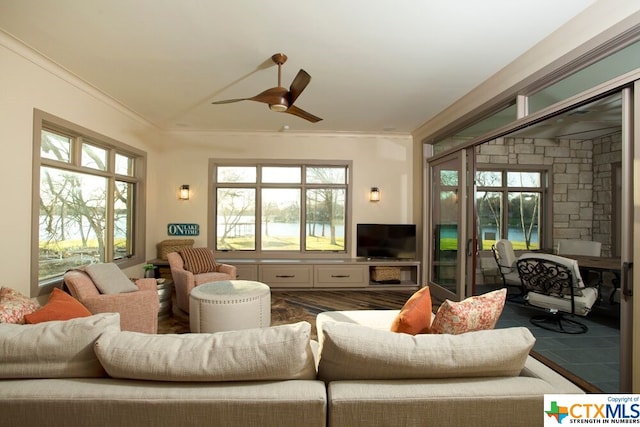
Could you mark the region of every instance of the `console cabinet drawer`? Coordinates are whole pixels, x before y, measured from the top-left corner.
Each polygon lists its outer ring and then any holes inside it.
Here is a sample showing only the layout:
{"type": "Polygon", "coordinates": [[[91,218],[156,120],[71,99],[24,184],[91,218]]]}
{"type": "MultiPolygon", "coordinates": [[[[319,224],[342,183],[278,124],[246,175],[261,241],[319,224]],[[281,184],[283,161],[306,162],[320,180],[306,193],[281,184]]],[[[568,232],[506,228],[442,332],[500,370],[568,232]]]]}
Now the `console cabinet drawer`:
{"type": "Polygon", "coordinates": [[[236,279],[239,280],[258,281],[258,265],[236,265],[236,279]]]}
{"type": "Polygon", "coordinates": [[[363,287],[368,286],[368,282],[367,267],[363,266],[341,266],[329,265],[325,266],[321,265],[315,265],[315,278],[314,287],[363,287]]]}
{"type": "Polygon", "coordinates": [[[271,287],[293,287],[297,288],[302,287],[313,287],[313,265],[261,265],[259,268],[259,281],[265,283],[271,287]]]}

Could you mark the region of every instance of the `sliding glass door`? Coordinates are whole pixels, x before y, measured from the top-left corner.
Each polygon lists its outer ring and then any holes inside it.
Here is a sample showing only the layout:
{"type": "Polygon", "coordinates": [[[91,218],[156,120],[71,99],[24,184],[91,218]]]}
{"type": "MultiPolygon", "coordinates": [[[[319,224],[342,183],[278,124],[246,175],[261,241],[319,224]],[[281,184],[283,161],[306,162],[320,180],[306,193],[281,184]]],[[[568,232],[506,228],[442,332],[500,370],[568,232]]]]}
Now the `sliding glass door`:
{"type": "Polygon", "coordinates": [[[467,232],[468,232],[466,201],[468,192],[467,183],[468,170],[466,151],[460,151],[430,163],[429,190],[429,209],[430,213],[428,242],[431,247],[428,274],[428,280],[433,294],[439,297],[460,300],[466,293],[467,232]]]}

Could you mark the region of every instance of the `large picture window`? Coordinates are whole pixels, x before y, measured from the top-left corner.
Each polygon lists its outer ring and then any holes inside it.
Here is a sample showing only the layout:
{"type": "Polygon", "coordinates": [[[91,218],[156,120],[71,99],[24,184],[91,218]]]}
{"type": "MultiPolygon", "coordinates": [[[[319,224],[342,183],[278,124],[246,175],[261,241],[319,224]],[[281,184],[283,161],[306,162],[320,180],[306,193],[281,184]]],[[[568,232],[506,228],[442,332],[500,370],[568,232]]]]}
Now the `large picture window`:
{"type": "Polygon", "coordinates": [[[515,249],[522,250],[532,250],[541,248],[541,212],[544,212],[543,201],[544,190],[543,184],[545,173],[540,171],[492,170],[479,170],[476,174],[476,206],[479,249],[488,250],[497,240],[506,239],[511,241],[515,249]]]}
{"type": "Polygon", "coordinates": [[[233,162],[214,162],[212,167],[214,204],[215,213],[211,217],[211,227],[214,231],[215,251],[262,254],[296,253],[300,254],[347,253],[346,228],[347,222],[350,164],[338,162],[328,164],[294,163],[288,162],[263,164],[257,163],[251,165],[233,162]]]}
{"type": "Polygon", "coordinates": [[[37,122],[34,154],[37,158],[37,170],[38,196],[34,203],[34,221],[37,225],[37,242],[34,246],[34,256],[37,261],[37,281],[39,288],[56,283],[68,269],[88,264],[102,262],[118,262],[124,264],[143,261],[143,244],[144,240],[141,210],[141,192],[145,159],[143,153],[74,125],[48,117],[37,122]]]}

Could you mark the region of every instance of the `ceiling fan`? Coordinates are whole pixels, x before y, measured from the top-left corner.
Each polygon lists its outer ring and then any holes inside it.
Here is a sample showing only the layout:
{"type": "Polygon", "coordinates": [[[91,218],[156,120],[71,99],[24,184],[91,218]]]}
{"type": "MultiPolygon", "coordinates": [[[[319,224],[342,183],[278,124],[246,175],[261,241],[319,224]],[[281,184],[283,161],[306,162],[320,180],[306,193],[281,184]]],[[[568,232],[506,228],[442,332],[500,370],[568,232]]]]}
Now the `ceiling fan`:
{"type": "Polygon", "coordinates": [[[271,58],[278,67],[278,86],[268,89],[253,97],[232,99],[213,102],[212,104],[225,104],[248,100],[266,103],[272,111],[288,113],[302,118],[314,123],[323,120],[293,105],[302,92],[310,82],[311,76],[301,68],[288,90],[281,85],[281,67],[287,60],[287,56],[281,53],[273,54],[271,58]]]}

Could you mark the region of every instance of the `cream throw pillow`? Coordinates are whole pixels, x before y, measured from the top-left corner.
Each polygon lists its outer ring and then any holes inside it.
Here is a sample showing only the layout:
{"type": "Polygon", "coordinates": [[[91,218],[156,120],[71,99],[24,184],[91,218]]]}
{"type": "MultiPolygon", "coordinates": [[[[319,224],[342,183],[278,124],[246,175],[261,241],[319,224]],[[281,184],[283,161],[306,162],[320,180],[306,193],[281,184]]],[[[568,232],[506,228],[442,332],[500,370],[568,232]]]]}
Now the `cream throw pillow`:
{"type": "Polygon", "coordinates": [[[318,370],[318,378],[325,381],[375,379],[409,379],[508,376],[517,376],[522,369],[529,353],[535,342],[535,338],[527,328],[522,327],[471,332],[458,335],[411,335],[373,329],[360,325],[336,322],[329,322],[322,325],[324,339],[322,345],[318,370]]]}
{"type": "Polygon", "coordinates": [[[109,375],[116,378],[165,381],[243,381],[299,379],[315,379],[316,371],[314,358],[310,343],[311,325],[307,322],[300,322],[295,324],[208,334],[179,334],[155,335],[132,332],[104,333],[95,344],[96,354],[109,375]]]}
{"type": "Polygon", "coordinates": [[[121,293],[134,292],[140,289],[133,283],[127,277],[117,265],[113,263],[101,263],[99,264],[91,264],[85,267],[85,271],[89,275],[101,294],[117,294],[121,293]]]}
{"type": "Polygon", "coordinates": [[[52,321],[29,325],[0,324],[0,378],[31,378],[100,377],[105,376],[105,372],[95,354],[93,347],[96,340],[104,332],[120,332],[120,315],[116,313],[103,313],[91,316],[63,321],[52,321]]]}

